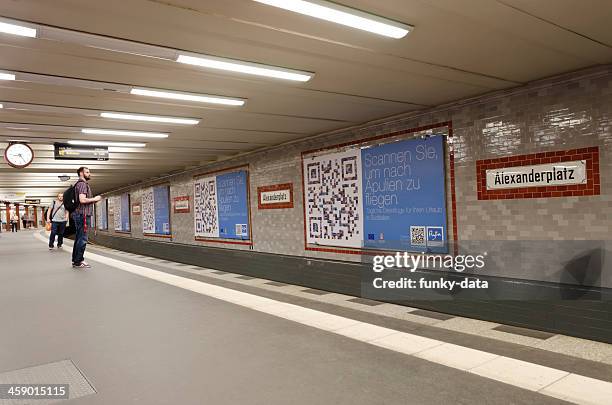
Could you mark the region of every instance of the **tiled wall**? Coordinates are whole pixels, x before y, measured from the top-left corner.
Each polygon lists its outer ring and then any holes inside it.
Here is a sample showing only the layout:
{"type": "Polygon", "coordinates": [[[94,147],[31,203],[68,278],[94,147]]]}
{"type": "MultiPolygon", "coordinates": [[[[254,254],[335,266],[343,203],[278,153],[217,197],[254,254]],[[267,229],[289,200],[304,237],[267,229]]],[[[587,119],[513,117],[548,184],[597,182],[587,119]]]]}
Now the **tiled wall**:
{"type": "MultiPolygon", "coordinates": [[[[612,275],[604,269],[612,266],[611,258],[606,262],[606,251],[611,252],[612,207],[612,67],[606,66],[535,83],[516,89],[448,105],[415,115],[398,117],[378,123],[312,138],[205,167],[198,172],[190,172],[166,179],[171,183],[171,197],[189,195],[193,204],[192,175],[248,163],[250,174],[250,195],[253,246],[225,245],[194,241],[193,205],[189,214],[171,214],[173,242],[188,244],[204,244],[231,249],[252,249],[263,252],[361,262],[361,255],[305,251],[302,193],[301,152],[408,129],[444,122],[452,123],[453,138],[450,146],[454,152],[454,161],[447,160],[447,165],[455,164],[457,235],[461,252],[488,253],[486,274],[536,280],[612,287],[612,275]],[[600,171],[600,195],[484,200],[478,198],[476,161],[482,160],[593,147],[598,147],[600,171]],[[279,183],[293,183],[295,203],[293,209],[257,210],[257,187],[279,183]]],[[[449,239],[453,236],[450,171],[447,167],[449,239]]],[[[142,238],[141,216],[132,215],[132,237],[142,238]]],[[[140,189],[149,184],[129,189],[132,203],[140,203],[140,189]]]]}

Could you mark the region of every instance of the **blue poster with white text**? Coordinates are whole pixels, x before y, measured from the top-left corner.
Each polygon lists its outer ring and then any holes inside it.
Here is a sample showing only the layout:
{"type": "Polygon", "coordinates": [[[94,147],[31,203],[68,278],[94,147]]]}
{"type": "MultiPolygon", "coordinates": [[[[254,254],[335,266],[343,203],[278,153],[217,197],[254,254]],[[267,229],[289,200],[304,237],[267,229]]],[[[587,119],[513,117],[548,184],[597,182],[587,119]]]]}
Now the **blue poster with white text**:
{"type": "Polygon", "coordinates": [[[439,253],[447,253],[446,228],[445,165],[444,136],[437,135],[424,138],[418,138],[367,147],[361,150],[363,207],[364,221],[364,247],[369,248],[439,253]]]}
{"type": "Polygon", "coordinates": [[[121,195],[121,230],[129,232],[130,230],[130,211],[129,194],[125,193],[121,195]]]}
{"type": "Polygon", "coordinates": [[[216,177],[217,197],[219,224],[219,237],[223,238],[242,239],[249,239],[248,201],[247,196],[247,175],[246,171],[240,171],[221,174],[216,177]]]}
{"type": "Polygon", "coordinates": [[[164,235],[170,235],[170,217],[169,194],[169,186],[158,186],[153,188],[154,202],[155,234],[164,235]]]}

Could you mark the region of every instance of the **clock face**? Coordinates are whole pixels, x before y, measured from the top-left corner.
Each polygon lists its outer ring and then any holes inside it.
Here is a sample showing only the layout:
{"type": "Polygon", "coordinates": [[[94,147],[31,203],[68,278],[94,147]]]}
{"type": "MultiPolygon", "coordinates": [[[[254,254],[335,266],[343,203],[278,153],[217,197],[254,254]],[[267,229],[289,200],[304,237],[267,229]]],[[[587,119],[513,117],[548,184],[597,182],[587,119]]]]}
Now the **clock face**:
{"type": "Polygon", "coordinates": [[[32,149],[26,144],[19,143],[15,143],[8,146],[5,150],[5,158],[8,164],[16,168],[24,168],[31,164],[34,157],[32,149]]]}

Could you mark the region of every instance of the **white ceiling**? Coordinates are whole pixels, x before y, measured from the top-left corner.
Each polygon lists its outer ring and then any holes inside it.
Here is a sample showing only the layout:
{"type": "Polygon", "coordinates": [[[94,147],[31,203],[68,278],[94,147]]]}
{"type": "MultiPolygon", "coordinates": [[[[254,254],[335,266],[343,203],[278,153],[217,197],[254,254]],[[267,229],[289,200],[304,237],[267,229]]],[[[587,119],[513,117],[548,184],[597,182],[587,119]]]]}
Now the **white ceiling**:
{"type": "Polygon", "coordinates": [[[35,152],[34,164],[21,171],[0,163],[0,193],[25,192],[30,196],[49,197],[67,186],[55,176],[72,172],[82,163],[92,168],[94,191],[99,192],[248,151],[369,121],[518,85],[540,78],[612,61],[612,1],[589,0],[469,0],[340,0],[343,4],[415,26],[414,31],[401,40],[390,39],[278,9],[249,0],[19,0],[0,3],[1,17],[148,44],[144,49],[168,48],[203,53],[314,72],[314,78],[305,84],[202,69],[167,60],[88,46],[78,34],[46,27],[59,40],[37,39],[0,34],[0,70],[17,72],[26,81],[0,81],[0,103],[14,107],[0,110],[0,150],[9,139],[29,140],[35,152]],[[129,141],[135,140],[79,134],[80,127],[128,129],[171,133],[168,139],[146,140],[148,148],[113,151],[108,162],[53,161],[53,142],[74,139],[129,141]],[[139,97],[122,90],[130,85],[247,98],[245,107],[230,107],[139,97]],[[195,127],[110,120],[95,116],[101,110],[200,118],[201,122],[195,127]]]}

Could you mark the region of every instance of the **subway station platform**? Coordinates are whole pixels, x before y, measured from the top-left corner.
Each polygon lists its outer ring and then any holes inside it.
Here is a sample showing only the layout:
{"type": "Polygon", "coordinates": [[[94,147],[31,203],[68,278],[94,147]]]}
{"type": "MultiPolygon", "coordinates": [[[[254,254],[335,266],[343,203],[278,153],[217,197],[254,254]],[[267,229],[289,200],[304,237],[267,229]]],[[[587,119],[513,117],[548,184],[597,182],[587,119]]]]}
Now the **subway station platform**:
{"type": "Polygon", "coordinates": [[[415,404],[466,403],[558,404],[567,403],[609,404],[612,393],[612,345],[516,328],[496,330],[489,323],[366,300],[118,251],[91,245],[86,256],[93,268],[79,271],[70,266],[70,241],[60,250],[47,251],[45,232],[39,231],[0,234],[0,325],[0,385],[15,382],[71,383],[74,404],[316,404],[415,404]]]}
{"type": "Polygon", "coordinates": [[[612,29],[612,1],[436,0],[0,0],[0,405],[94,404],[107,405],[265,405],[612,404],[612,29]],[[64,235],[63,249],[48,247],[50,235],[64,235]]]}

